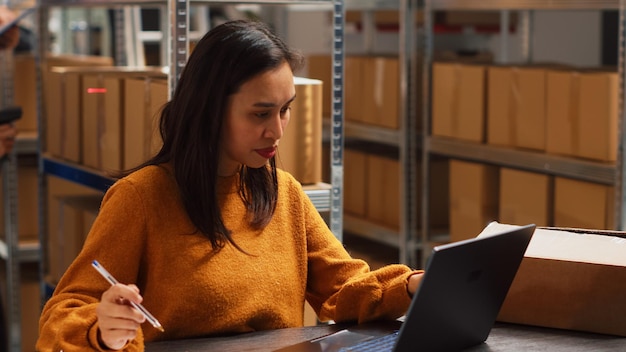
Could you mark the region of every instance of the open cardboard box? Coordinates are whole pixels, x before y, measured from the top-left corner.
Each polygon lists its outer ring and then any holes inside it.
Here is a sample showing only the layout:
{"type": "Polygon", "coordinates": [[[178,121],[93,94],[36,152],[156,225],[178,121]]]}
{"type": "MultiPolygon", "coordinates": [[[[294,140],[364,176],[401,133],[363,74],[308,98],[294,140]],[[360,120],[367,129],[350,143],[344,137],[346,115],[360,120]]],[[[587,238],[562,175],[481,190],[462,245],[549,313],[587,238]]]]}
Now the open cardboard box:
{"type": "MultiPolygon", "coordinates": [[[[626,336],[626,232],[567,228],[537,228],[499,314],[498,321],[575,330],[615,335],[626,336]]],[[[481,235],[501,226],[515,226],[495,223],[487,227],[481,235]]]]}

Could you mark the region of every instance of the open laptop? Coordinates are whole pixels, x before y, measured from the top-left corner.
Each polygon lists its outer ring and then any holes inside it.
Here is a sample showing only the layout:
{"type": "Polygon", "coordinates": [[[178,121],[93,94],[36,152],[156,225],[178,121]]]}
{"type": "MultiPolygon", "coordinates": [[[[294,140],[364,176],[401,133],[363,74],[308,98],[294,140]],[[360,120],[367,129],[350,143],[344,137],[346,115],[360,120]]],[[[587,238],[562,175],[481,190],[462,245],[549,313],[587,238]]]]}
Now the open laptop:
{"type": "Polygon", "coordinates": [[[395,352],[414,351],[458,351],[484,342],[489,334],[516,273],[535,229],[534,223],[523,226],[512,226],[490,234],[435,247],[428,261],[422,282],[399,329],[390,334],[369,334],[367,329],[346,329],[322,338],[293,345],[279,351],[288,352],[317,351],[391,351],[395,352]],[[390,339],[387,346],[380,345],[371,349],[367,346],[390,339]]]}

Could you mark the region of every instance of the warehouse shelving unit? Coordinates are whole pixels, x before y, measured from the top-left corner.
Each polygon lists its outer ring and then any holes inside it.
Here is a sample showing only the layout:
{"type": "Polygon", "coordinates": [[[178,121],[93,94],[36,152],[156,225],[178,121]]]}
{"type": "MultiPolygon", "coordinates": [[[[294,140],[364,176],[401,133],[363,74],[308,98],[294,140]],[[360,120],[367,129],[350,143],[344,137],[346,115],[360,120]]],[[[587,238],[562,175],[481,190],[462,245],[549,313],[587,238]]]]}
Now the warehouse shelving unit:
{"type": "Polygon", "coordinates": [[[345,0],[345,10],[360,11],[362,15],[363,41],[366,53],[372,50],[373,32],[375,28],[373,11],[384,10],[397,11],[400,17],[398,61],[400,69],[399,75],[400,79],[399,116],[399,129],[393,129],[353,122],[345,122],[345,137],[353,139],[397,148],[399,157],[400,173],[400,180],[390,180],[390,182],[398,182],[400,198],[399,230],[393,229],[356,216],[344,214],[344,227],[346,231],[399,249],[399,262],[413,265],[417,264],[416,251],[419,247],[417,219],[414,215],[418,213],[417,178],[419,168],[417,152],[421,143],[421,138],[417,132],[418,124],[411,110],[413,106],[409,104],[409,97],[416,81],[411,78],[415,76],[413,44],[416,33],[414,21],[415,12],[409,9],[409,5],[400,0],[345,0]]]}
{"type": "MultiPolygon", "coordinates": [[[[341,241],[343,229],[342,209],[344,124],[343,119],[344,6],[344,0],[193,0],[168,0],[164,1],[152,0],[115,1],[103,0],[39,0],[38,7],[39,38],[46,38],[49,9],[55,7],[88,7],[97,6],[117,9],[115,29],[123,28],[124,8],[128,6],[157,6],[165,8],[167,13],[167,29],[163,39],[167,48],[168,82],[171,94],[175,86],[187,60],[189,43],[189,3],[200,5],[240,4],[277,5],[295,5],[299,4],[330,5],[333,9],[332,112],[330,131],[332,137],[331,160],[331,185],[305,186],[305,191],[319,211],[329,212],[330,222],[329,227],[341,241]]],[[[47,299],[49,287],[45,281],[47,247],[46,210],[46,193],[47,187],[46,176],[51,175],[104,192],[114,181],[102,172],[95,170],[48,155],[41,148],[45,143],[45,123],[40,116],[38,145],[40,178],[39,217],[40,245],[38,249],[38,258],[40,262],[42,303],[47,299]]],[[[13,332],[11,351],[19,351],[19,321],[18,330],[13,332]]],[[[47,48],[47,42],[40,40],[37,58],[39,63],[47,48]]],[[[11,322],[19,320],[19,311],[7,315],[11,322]]],[[[126,39],[123,34],[116,33],[118,48],[126,39]]],[[[115,51],[122,56],[123,49],[115,51]]],[[[40,96],[39,101],[41,111],[42,100],[40,96]]]]}
{"type": "MultiPolygon", "coordinates": [[[[615,209],[616,229],[624,229],[625,212],[624,201],[624,165],[624,95],[625,59],[624,26],[625,2],[621,0],[494,0],[475,1],[459,0],[425,0],[424,5],[424,29],[425,39],[423,43],[413,43],[422,47],[416,51],[423,50],[423,73],[422,110],[423,117],[421,130],[425,131],[422,144],[422,176],[424,180],[421,191],[422,205],[428,204],[429,194],[428,161],[431,155],[436,155],[504,166],[557,176],[561,176],[608,185],[615,186],[615,209]],[[510,149],[451,140],[429,135],[431,110],[430,101],[431,70],[434,37],[432,19],[434,12],[450,10],[483,11],[500,11],[504,13],[511,11],[519,11],[523,15],[520,29],[522,33],[522,53],[525,60],[532,63],[531,39],[533,10],[618,10],[620,21],[618,51],[618,69],[620,80],[618,119],[618,156],[615,165],[510,149]]],[[[433,240],[428,223],[428,208],[423,206],[422,215],[421,242],[425,244],[424,249],[432,247],[433,240]]],[[[409,7],[409,0],[404,3],[409,7]]],[[[416,104],[413,99],[410,104],[416,104]]]]}
{"type": "MultiPolygon", "coordinates": [[[[18,216],[18,158],[37,154],[37,134],[21,132],[16,138],[13,151],[7,157],[1,161],[2,183],[4,211],[2,215],[4,222],[3,234],[0,238],[0,257],[5,263],[5,292],[1,295],[5,298],[0,303],[4,316],[0,316],[7,324],[2,324],[6,329],[6,341],[0,341],[12,350],[19,350],[21,335],[21,295],[20,266],[24,263],[36,263],[39,259],[39,244],[28,241],[21,240],[19,235],[18,216]]],[[[1,101],[0,108],[14,106],[13,84],[14,80],[14,68],[13,51],[0,51],[0,77],[2,90],[0,97],[1,101]]]]}

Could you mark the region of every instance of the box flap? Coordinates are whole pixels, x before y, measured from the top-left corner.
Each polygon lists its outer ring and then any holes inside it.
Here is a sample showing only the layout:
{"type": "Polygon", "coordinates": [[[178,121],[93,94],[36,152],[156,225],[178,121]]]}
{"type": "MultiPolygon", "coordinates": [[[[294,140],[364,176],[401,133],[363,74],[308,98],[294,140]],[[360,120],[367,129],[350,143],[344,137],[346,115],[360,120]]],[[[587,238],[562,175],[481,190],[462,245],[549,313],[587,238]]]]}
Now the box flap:
{"type": "MultiPolygon", "coordinates": [[[[587,263],[618,266],[626,266],[626,238],[620,237],[625,235],[621,232],[575,229],[553,228],[537,228],[524,256],[527,257],[587,263]]],[[[496,222],[491,222],[478,236],[488,236],[509,228],[520,227],[516,225],[501,224],[496,222]]]]}

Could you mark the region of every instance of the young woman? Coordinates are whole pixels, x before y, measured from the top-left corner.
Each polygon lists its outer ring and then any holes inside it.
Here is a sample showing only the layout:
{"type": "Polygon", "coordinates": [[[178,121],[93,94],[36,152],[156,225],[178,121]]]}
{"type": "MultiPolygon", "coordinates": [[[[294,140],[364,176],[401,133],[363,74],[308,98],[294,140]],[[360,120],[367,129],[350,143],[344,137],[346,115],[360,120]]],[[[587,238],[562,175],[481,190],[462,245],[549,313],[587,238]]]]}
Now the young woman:
{"type": "Polygon", "coordinates": [[[292,73],[302,64],[302,57],[290,49],[260,22],[234,21],[213,28],[196,46],[180,78],[172,99],[164,107],[160,123],[163,146],[158,154],[141,166],[124,174],[108,191],[82,251],[68,269],[42,312],[37,351],[112,350],[141,351],[146,342],[302,326],[305,299],[323,320],[363,322],[378,319],[394,319],[404,314],[423,274],[402,265],[391,265],[372,272],[364,261],[351,258],[329,229],[295,179],[275,166],[276,149],[290,119],[290,104],[296,99],[292,73]],[[165,331],[161,332],[151,326],[129,302],[140,303],[159,320],[165,331]],[[98,260],[121,283],[112,286],[91,267],[92,260],[98,260]]]}

